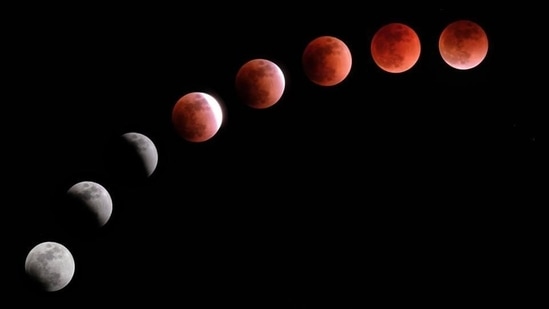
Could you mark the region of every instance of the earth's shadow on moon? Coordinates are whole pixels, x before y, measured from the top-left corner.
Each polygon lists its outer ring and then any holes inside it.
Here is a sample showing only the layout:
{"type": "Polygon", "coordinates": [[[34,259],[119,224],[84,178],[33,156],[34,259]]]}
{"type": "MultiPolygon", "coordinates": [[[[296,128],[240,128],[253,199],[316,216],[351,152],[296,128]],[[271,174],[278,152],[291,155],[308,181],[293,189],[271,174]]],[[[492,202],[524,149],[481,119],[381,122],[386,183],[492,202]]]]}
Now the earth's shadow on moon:
{"type": "Polygon", "coordinates": [[[61,228],[65,231],[69,233],[71,237],[86,238],[95,235],[99,229],[103,228],[104,226],[99,224],[96,213],[86,204],[86,202],[77,196],[69,194],[65,194],[60,200],[56,213],[56,219],[59,223],[61,228]]]}
{"type": "Polygon", "coordinates": [[[146,183],[150,176],[141,156],[138,151],[136,151],[135,146],[132,142],[122,136],[117,136],[107,141],[106,148],[103,154],[103,160],[105,173],[112,182],[113,183],[120,186],[127,186],[142,185],[146,183]]]}

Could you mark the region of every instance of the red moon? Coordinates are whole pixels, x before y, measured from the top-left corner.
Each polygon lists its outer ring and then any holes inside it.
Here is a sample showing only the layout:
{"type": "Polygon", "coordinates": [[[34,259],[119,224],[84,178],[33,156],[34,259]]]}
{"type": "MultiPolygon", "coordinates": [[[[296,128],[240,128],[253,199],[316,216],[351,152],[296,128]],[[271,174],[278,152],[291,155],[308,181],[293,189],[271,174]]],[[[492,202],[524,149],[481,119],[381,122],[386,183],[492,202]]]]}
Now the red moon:
{"type": "Polygon", "coordinates": [[[323,86],[333,86],[342,82],[349,75],[352,65],[352,55],[347,45],[341,40],[332,36],[320,36],[310,42],[306,47],[302,56],[302,62],[305,73],[310,80],[314,83],[323,86]]]}
{"type": "Polygon", "coordinates": [[[223,117],[223,112],[221,107],[217,100],[209,94],[201,92],[191,92],[181,97],[174,106],[172,112],[172,123],[177,133],[186,140],[192,142],[203,142],[212,138],[218,131],[221,125],[223,117]]]}
{"type": "Polygon", "coordinates": [[[254,108],[261,109],[267,108],[273,105],[279,101],[285,89],[285,79],[282,71],[274,62],[264,59],[253,59],[243,64],[237,73],[235,86],[238,94],[242,101],[247,105],[254,108]]]}
{"type": "Polygon", "coordinates": [[[378,29],[371,41],[371,53],[374,61],[378,67],[387,72],[392,73],[401,73],[409,70],[415,65],[419,58],[421,51],[421,44],[418,35],[410,26],[400,23],[389,23],[378,29]]]}
{"type": "Polygon", "coordinates": [[[463,70],[471,69],[479,65],[486,57],[488,50],[488,39],[487,35],[482,27],[476,23],[468,20],[459,20],[451,23],[444,28],[439,37],[439,49],[442,59],[450,66],[456,69],[463,70]]]}

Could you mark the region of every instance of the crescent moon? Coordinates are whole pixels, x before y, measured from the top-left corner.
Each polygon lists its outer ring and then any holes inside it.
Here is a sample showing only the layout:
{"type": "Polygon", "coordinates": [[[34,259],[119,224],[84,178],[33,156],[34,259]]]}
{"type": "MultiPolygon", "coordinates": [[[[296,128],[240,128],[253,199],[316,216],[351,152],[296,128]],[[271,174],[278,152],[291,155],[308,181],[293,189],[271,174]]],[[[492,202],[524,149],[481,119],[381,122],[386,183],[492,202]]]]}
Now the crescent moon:
{"type": "Polygon", "coordinates": [[[141,133],[133,132],[129,132],[122,135],[122,137],[133,149],[137,155],[140,162],[139,166],[135,166],[135,168],[143,168],[143,173],[146,177],[150,177],[156,169],[158,162],[158,152],[156,147],[153,141],[147,136],[141,133]]]}

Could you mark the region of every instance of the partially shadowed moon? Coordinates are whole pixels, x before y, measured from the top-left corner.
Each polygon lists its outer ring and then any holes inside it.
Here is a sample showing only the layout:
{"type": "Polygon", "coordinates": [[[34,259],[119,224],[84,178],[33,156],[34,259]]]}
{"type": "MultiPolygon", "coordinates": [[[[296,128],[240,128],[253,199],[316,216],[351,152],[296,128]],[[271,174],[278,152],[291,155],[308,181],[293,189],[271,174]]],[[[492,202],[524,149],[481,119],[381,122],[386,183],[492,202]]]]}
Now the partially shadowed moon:
{"type": "Polygon", "coordinates": [[[67,220],[71,220],[73,225],[85,228],[94,227],[102,227],[108,222],[111,216],[113,208],[113,202],[110,194],[104,186],[92,181],[81,181],[71,186],[67,191],[67,195],[69,203],[67,210],[72,216],[66,215],[67,220]]]}
{"type": "Polygon", "coordinates": [[[158,161],[158,153],[157,148],[152,140],[147,136],[141,133],[133,132],[128,132],[114,137],[110,143],[106,154],[106,164],[111,176],[119,182],[125,184],[135,184],[140,183],[146,180],[153,174],[157,167],[158,161]]]}
{"type": "Polygon", "coordinates": [[[27,255],[25,262],[25,272],[32,281],[39,288],[46,291],[51,292],[57,291],[62,289],[70,283],[74,275],[75,269],[75,261],[70,251],[62,244],[55,242],[48,241],[40,243],[31,249],[27,255]]]}
{"type": "Polygon", "coordinates": [[[349,75],[352,65],[352,56],[348,47],[341,39],[331,36],[320,36],[309,42],[302,55],[302,63],[305,74],[313,83],[323,86],[333,86],[342,82],[349,75]]]}
{"type": "Polygon", "coordinates": [[[222,123],[223,117],[223,112],[221,106],[217,100],[209,94],[202,92],[192,92],[183,96],[177,101],[172,110],[172,124],[177,133],[184,139],[191,142],[204,142],[209,140],[216,135],[222,123]]]}
{"type": "Polygon", "coordinates": [[[158,161],[158,152],[156,147],[152,140],[147,136],[143,134],[135,132],[129,132],[122,135],[122,139],[130,146],[134,153],[132,153],[136,156],[137,162],[135,168],[139,170],[143,176],[150,177],[156,169],[158,161]]]}
{"type": "Polygon", "coordinates": [[[456,69],[463,70],[471,69],[479,65],[486,57],[488,50],[488,38],[486,33],[480,25],[472,21],[466,20],[459,20],[451,23],[446,26],[441,33],[439,39],[439,49],[442,59],[450,66],[456,69]]]}
{"type": "Polygon", "coordinates": [[[247,105],[254,108],[261,109],[267,108],[277,103],[283,94],[285,86],[285,79],[282,71],[277,64],[269,60],[263,59],[253,59],[243,64],[237,73],[235,85],[237,93],[242,101],[247,105]]]}
{"type": "Polygon", "coordinates": [[[389,23],[378,29],[372,38],[371,43],[371,54],[378,67],[387,72],[392,73],[401,73],[409,70],[415,65],[419,58],[421,51],[421,46],[419,38],[417,34],[410,26],[400,23],[389,23]]]}

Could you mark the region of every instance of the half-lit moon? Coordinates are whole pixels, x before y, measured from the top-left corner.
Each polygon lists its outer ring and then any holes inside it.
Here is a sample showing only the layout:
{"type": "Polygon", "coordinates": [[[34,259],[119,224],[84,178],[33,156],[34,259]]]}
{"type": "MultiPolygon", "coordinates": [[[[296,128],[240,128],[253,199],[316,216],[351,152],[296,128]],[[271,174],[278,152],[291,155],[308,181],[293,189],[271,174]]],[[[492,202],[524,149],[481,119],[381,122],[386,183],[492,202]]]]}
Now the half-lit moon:
{"type": "Polygon", "coordinates": [[[302,63],[305,74],[313,83],[323,86],[334,86],[344,81],[350,72],[352,65],[352,56],[347,44],[340,39],[333,36],[320,36],[309,42],[302,55],[302,63]]]}
{"type": "Polygon", "coordinates": [[[415,31],[408,25],[401,23],[389,23],[378,29],[372,38],[371,43],[371,54],[378,67],[387,72],[392,73],[401,73],[409,70],[415,65],[419,58],[421,51],[421,46],[419,37],[415,31]]]}
{"type": "Polygon", "coordinates": [[[243,64],[237,73],[235,85],[237,93],[242,101],[247,105],[254,108],[261,109],[267,108],[277,103],[283,94],[285,86],[285,80],[284,75],[279,66],[270,60],[262,59],[254,59],[243,64]]]}
{"type": "Polygon", "coordinates": [[[172,110],[172,124],[178,134],[184,139],[191,142],[204,142],[210,140],[219,131],[223,118],[223,112],[220,103],[210,94],[202,92],[192,92],[183,96],[177,101],[172,110]]]}
{"type": "Polygon", "coordinates": [[[450,66],[456,69],[463,70],[471,69],[478,66],[486,57],[488,50],[488,38],[486,33],[480,25],[470,20],[457,20],[447,25],[440,34],[439,41],[439,49],[442,59],[450,66]]]}

